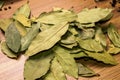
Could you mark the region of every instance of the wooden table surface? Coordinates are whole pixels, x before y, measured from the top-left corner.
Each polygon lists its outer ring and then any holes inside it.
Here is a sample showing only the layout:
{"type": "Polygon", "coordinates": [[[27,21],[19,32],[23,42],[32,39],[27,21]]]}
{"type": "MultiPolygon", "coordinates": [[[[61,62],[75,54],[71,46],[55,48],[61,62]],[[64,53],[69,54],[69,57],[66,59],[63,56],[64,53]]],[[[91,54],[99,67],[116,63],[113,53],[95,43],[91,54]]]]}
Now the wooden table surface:
{"type": "MultiPolygon", "coordinates": [[[[110,21],[114,23],[117,27],[119,30],[120,26],[120,12],[117,12],[117,10],[120,5],[120,4],[117,4],[115,8],[113,8],[110,4],[111,0],[104,0],[100,2],[94,2],[94,0],[29,0],[30,7],[32,11],[31,13],[32,15],[37,17],[40,13],[44,11],[48,11],[52,10],[53,7],[58,7],[68,9],[74,8],[72,9],[76,12],[78,12],[84,8],[93,8],[97,6],[98,7],[107,8],[112,8],[114,9],[113,11],[114,15],[112,19],[110,21]]],[[[24,66],[25,58],[26,57],[22,56],[17,60],[11,59],[9,58],[0,51],[0,80],[24,80],[23,76],[23,72],[24,66]]],[[[119,64],[117,66],[113,66],[105,65],[101,63],[98,63],[94,61],[81,61],[84,63],[95,71],[95,72],[100,74],[100,76],[99,77],[95,77],[87,78],[80,77],[79,80],[120,80],[120,58],[120,54],[118,54],[113,57],[117,60],[117,61],[119,64]]],[[[8,0],[8,1],[5,5],[0,12],[0,18],[10,18],[17,8],[21,6],[22,4],[26,3],[26,0],[8,0]]],[[[1,30],[0,33],[0,40],[5,38],[1,35],[1,30]]],[[[71,78],[70,78],[67,80],[75,80],[71,78]]]]}

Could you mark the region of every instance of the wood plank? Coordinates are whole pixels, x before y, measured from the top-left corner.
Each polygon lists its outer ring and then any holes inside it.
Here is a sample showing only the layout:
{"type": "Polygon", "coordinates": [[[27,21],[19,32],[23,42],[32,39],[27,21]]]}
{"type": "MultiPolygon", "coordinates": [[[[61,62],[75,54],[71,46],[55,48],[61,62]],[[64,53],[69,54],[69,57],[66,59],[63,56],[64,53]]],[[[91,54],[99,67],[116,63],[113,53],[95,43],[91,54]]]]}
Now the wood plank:
{"type": "MultiPolygon", "coordinates": [[[[101,2],[95,3],[94,0],[29,0],[30,7],[32,11],[31,13],[32,15],[37,17],[39,14],[45,11],[49,11],[52,10],[53,7],[58,7],[67,9],[71,9],[72,8],[75,12],[79,12],[80,11],[84,8],[94,8],[95,6],[105,8],[112,8],[110,4],[110,1],[112,0],[104,0],[101,2]]],[[[23,73],[24,63],[26,59],[24,56],[22,56],[17,60],[10,59],[0,51],[0,80],[23,80],[23,73]]],[[[95,77],[87,78],[80,77],[79,80],[120,80],[120,64],[116,65],[118,66],[113,66],[105,65],[101,63],[98,63],[94,61],[84,61],[84,60],[80,62],[82,62],[88,66],[96,72],[100,74],[100,76],[99,77],[95,77]]],[[[21,6],[23,4],[27,2],[27,0],[8,0],[8,1],[0,12],[0,18],[10,18],[17,8],[21,6]],[[7,8],[7,10],[3,10],[6,8],[7,8]],[[11,7],[11,9],[8,8],[11,7]]],[[[110,22],[112,22],[116,25],[119,30],[120,27],[120,12],[117,12],[117,10],[120,5],[120,4],[117,4],[113,11],[114,15],[110,22]]],[[[114,56],[116,60],[120,63],[120,54],[114,56]]],[[[3,37],[0,32],[0,39],[4,39],[3,37]]],[[[67,79],[69,80],[73,80],[75,79],[69,78],[67,79]]]]}

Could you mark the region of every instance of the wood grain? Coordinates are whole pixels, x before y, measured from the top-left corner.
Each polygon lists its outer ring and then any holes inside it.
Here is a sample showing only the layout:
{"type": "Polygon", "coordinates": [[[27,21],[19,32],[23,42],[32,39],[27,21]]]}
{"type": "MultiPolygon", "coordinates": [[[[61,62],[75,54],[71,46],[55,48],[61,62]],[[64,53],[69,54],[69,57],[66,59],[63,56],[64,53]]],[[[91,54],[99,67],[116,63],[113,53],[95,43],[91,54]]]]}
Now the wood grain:
{"type": "MultiPolygon", "coordinates": [[[[117,4],[115,8],[111,7],[110,2],[112,0],[104,0],[100,2],[95,3],[94,0],[29,0],[30,7],[32,11],[31,13],[33,17],[34,16],[37,17],[40,13],[52,10],[53,7],[59,7],[67,9],[72,9],[76,12],[77,12],[81,11],[84,8],[94,8],[95,6],[105,8],[111,8],[115,9],[113,11],[114,15],[110,22],[112,22],[116,25],[119,30],[120,28],[120,12],[117,12],[117,10],[120,5],[120,4],[117,4]]],[[[9,58],[0,51],[0,80],[24,80],[23,75],[24,63],[26,59],[24,56],[22,56],[17,60],[11,59],[9,58]]],[[[100,76],[96,77],[87,78],[79,77],[79,80],[120,80],[120,54],[116,55],[114,57],[117,61],[119,64],[117,66],[113,66],[107,65],[100,63],[98,63],[95,61],[90,60],[88,61],[81,60],[81,62],[88,66],[95,71],[95,72],[100,74],[100,76]]],[[[0,18],[10,18],[17,8],[21,6],[23,4],[27,2],[26,0],[8,0],[8,1],[2,9],[2,11],[0,11],[0,18]],[[3,10],[6,8],[7,8],[7,10],[3,10]],[[8,8],[11,7],[11,9],[8,8]]],[[[4,38],[0,30],[0,40],[3,40],[4,38]]],[[[68,80],[74,80],[74,79],[69,77],[68,80]]]]}

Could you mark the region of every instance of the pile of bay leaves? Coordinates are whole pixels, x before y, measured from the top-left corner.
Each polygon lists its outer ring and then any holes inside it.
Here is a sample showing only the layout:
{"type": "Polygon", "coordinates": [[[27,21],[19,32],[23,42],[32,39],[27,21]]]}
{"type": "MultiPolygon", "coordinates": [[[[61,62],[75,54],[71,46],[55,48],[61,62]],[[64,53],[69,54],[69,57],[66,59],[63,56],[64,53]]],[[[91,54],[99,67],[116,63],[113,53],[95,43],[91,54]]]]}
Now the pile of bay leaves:
{"type": "Polygon", "coordinates": [[[100,8],[87,9],[87,8],[82,10],[81,12],[77,13],[71,10],[67,10],[59,8],[54,8],[52,11],[48,12],[44,12],[37,17],[38,18],[32,17],[30,17],[30,9],[28,3],[25,4],[17,9],[15,13],[13,14],[12,18],[6,19],[0,19],[0,28],[3,32],[5,35],[5,41],[1,41],[1,44],[0,42],[2,52],[6,54],[9,58],[13,58],[16,59],[22,54],[28,57],[25,63],[24,68],[24,76],[25,80],[67,80],[66,75],[66,74],[75,78],[76,80],[80,76],[84,76],[88,77],[96,75],[96,73],[95,72],[79,62],[78,59],[81,60],[81,58],[86,58],[95,60],[99,62],[104,62],[102,63],[113,65],[117,65],[117,63],[115,59],[114,59],[112,55],[120,52],[120,35],[117,30],[115,26],[111,23],[105,27],[103,27],[104,24],[111,19],[112,15],[112,9],[107,9],[109,8],[104,9],[100,8]]]}

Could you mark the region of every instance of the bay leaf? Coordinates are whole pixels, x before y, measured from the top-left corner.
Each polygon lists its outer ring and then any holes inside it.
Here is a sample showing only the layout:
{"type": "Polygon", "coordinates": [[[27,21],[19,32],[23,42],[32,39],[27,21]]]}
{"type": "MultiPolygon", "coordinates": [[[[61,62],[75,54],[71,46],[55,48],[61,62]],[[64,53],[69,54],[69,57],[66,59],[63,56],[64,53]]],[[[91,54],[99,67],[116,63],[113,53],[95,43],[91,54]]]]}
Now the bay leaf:
{"type": "Polygon", "coordinates": [[[56,46],[55,50],[54,48],[54,51],[56,55],[55,55],[58,61],[62,67],[65,74],[69,74],[67,75],[71,76],[75,78],[78,78],[78,68],[76,63],[74,59],[70,54],[69,50],[63,48],[59,46],[56,46]]]}
{"type": "Polygon", "coordinates": [[[107,46],[107,40],[105,34],[103,33],[101,28],[100,27],[99,25],[96,29],[95,40],[97,41],[105,47],[107,46]]]}
{"type": "Polygon", "coordinates": [[[110,9],[106,8],[106,9],[99,8],[87,9],[88,8],[84,9],[79,13],[77,14],[78,16],[77,21],[80,23],[94,23],[99,21],[105,18],[111,13],[112,9],[110,9]]]}
{"type": "Polygon", "coordinates": [[[1,29],[5,32],[8,27],[13,21],[13,19],[11,18],[7,18],[9,19],[0,19],[0,29],[1,29]]]}
{"type": "Polygon", "coordinates": [[[21,51],[23,51],[27,49],[31,43],[34,38],[36,37],[39,32],[40,23],[38,22],[39,23],[34,23],[33,22],[32,27],[29,31],[21,40],[21,51]]]}
{"type": "Polygon", "coordinates": [[[1,49],[4,54],[11,58],[17,58],[17,56],[14,52],[9,49],[5,41],[1,42],[1,49]]]}
{"type": "Polygon", "coordinates": [[[17,15],[21,14],[25,16],[27,19],[30,15],[30,11],[31,11],[29,6],[28,1],[27,3],[18,8],[13,15],[13,16],[17,16],[17,15]]]}
{"type": "Polygon", "coordinates": [[[58,61],[57,61],[56,57],[52,60],[49,76],[48,74],[45,78],[45,80],[51,80],[49,79],[54,80],[66,80],[66,77],[63,71],[62,67],[58,61]],[[50,76],[50,75],[54,77],[53,78],[51,77],[50,76]],[[51,75],[52,74],[54,75],[51,75]]]}
{"type": "Polygon", "coordinates": [[[120,34],[119,34],[117,29],[114,24],[110,23],[107,31],[108,36],[111,41],[114,45],[114,46],[119,47],[120,47],[120,34]]]}
{"type": "Polygon", "coordinates": [[[58,25],[55,25],[55,26],[49,29],[43,31],[39,33],[36,37],[32,42],[25,54],[28,56],[31,56],[38,53],[39,52],[46,50],[54,46],[61,38],[66,32],[68,29],[68,24],[65,22],[58,25]]]}
{"type": "Polygon", "coordinates": [[[46,74],[50,68],[50,63],[54,56],[54,52],[51,50],[47,50],[49,51],[44,51],[40,53],[30,57],[31,58],[27,59],[26,63],[25,61],[24,74],[25,80],[34,80],[38,78],[40,78],[46,74]]]}
{"type": "Polygon", "coordinates": [[[21,14],[17,14],[19,15],[13,16],[14,19],[18,21],[23,25],[26,27],[31,27],[31,22],[27,17],[26,19],[25,15],[21,14]]]}
{"type": "Polygon", "coordinates": [[[100,43],[93,39],[88,39],[84,40],[80,39],[77,39],[78,42],[80,47],[86,50],[96,52],[102,52],[103,50],[103,48],[100,43]]]}
{"type": "Polygon", "coordinates": [[[79,73],[77,73],[81,76],[86,77],[91,77],[97,75],[93,70],[84,65],[80,63],[78,63],[78,65],[79,73]]]}
{"type": "Polygon", "coordinates": [[[90,57],[97,60],[97,61],[101,61],[106,64],[117,65],[117,63],[115,59],[112,57],[114,56],[112,56],[108,53],[105,51],[101,53],[98,53],[94,52],[96,53],[92,52],[86,51],[85,52],[88,56],[89,57],[90,57]]]}
{"type": "Polygon", "coordinates": [[[62,22],[67,22],[65,21],[69,22],[74,21],[77,17],[77,15],[73,12],[68,10],[60,9],[62,10],[52,11],[48,13],[44,13],[40,14],[40,15],[37,20],[38,21],[42,23],[51,24],[58,24],[62,22]]]}
{"type": "Polygon", "coordinates": [[[7,45],[10,49],[16,53],[19,51],[21,44],[21,36],[19,32],[15,26],[15,24],[13,23],[11,23],[5,32],[5,36],[7,45]]]}

